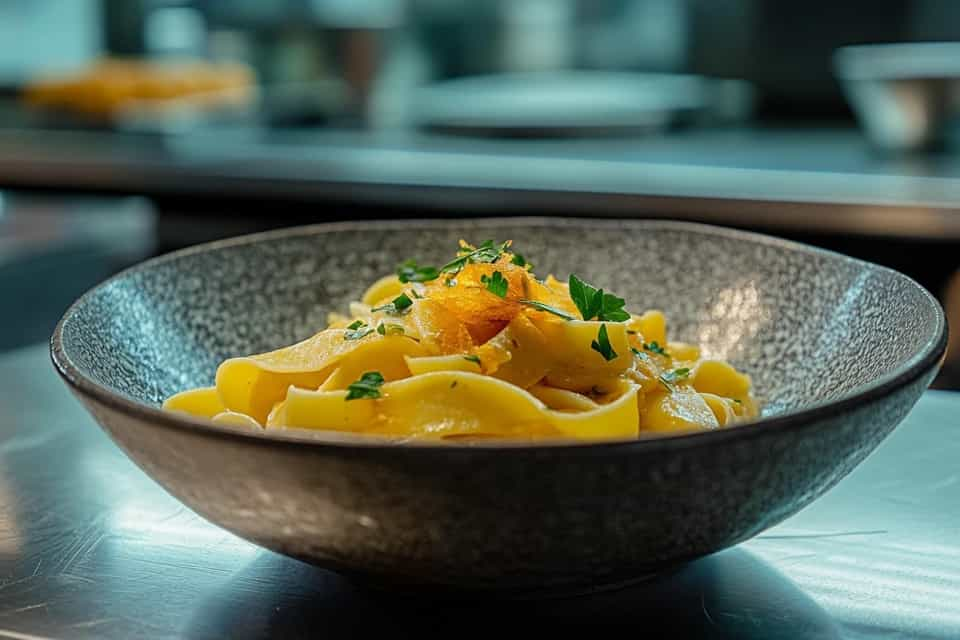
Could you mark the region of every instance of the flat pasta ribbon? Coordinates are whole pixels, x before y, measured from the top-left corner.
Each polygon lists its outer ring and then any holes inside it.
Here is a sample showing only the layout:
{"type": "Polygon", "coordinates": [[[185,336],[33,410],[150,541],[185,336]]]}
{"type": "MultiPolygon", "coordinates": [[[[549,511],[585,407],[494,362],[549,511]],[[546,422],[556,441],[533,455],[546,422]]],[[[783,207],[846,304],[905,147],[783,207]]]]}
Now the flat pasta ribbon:
{"type": "Polygon", "coordinates": [[[638,432],[638,410],[635,385],[626,384],[616,401],[576,413],[553,410],[529,392],[496,378],[466,371],[435,371],[384,384],[380,399],[347,401],[345,391],[314,391],[290,386],[284,406],[284,424],[288,427],[381,434],[422,436],[438,438],[451,435],[501,436],[512,437],[534,434],[589,439],[637,438],[638,432]]]}

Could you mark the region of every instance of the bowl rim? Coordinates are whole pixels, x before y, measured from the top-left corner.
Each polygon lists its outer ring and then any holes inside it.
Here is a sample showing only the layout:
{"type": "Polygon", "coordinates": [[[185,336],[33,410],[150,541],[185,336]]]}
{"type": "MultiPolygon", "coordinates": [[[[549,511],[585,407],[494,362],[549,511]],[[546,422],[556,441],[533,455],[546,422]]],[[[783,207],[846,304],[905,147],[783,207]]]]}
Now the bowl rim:
{"type": "Polygon", "coordinates": [[[704,445],[735,439],[764,436],[779,431],[809,426],[822,419],[859,408],[914,382],[941,364],[946,352],[948,334],[947,321],[941,304],[929,291],[913,279],[894,269],[833,251],[763,233],[710,224],[664,219],[519,216],[513,217],[429,218],[327,222],[294,226],[205,242],[141,261],[94,285],[65,310],[50,339],[50,355],[55,369],[73,391],[131,417],[165,428],[184,430],[206,436],[291,446],[331,448],[343,451],[352,450],[506,452],[570,451],[602,453],[611,449],[636,448],[651,450],[704,445]],[[114,391],[90,378],[69,357],[63,344],[64,329],[79,308],[100,290],[128,276],[191,255],[267,241],[345,231],[422,228],[426,230],[472,226],[479,228],[492,227],[505,223],[514,226],[544,227],[660,229],[688,231],[729,238],[796,252],[821,255],[884,272],[917,288],[926,297],[935,316],[934,335],[902,365],[836,398],[818,401],[802,408],[711,431],[687,431],[668,434],[641,434],[639,438],[591,441],[564,439],[537,441],[496,440],[473,442],[418,440],[306,429],[248,430],[214,423],[210,420],[168,411],[114,391]]]}

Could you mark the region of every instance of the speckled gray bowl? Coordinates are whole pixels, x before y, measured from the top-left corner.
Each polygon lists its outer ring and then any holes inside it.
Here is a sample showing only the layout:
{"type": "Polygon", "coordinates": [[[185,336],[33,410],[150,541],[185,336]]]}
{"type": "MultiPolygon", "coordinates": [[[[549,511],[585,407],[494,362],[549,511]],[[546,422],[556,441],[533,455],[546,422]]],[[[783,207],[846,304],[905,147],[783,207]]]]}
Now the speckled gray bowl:
{"type": "Polygon", "coordinates": [[[55,367],[112,438],[147,474],[203,517],[263,547],[345,573],[396,584],[518,592],[622,583],[741,542],[801,509],[850,472],[898,424],[933,378],[947,344],[944,315],[936,300],[910,279],[884,268],[777,239],[698,225],[648,221],[504,220],[343,224],[286,230],[202,246],[156,259],[118,275],[85,295],[65,315],[51,340],[55,367]],[[626,297],[632,309],[665,309],[676,337],[704,344],[708,354],[731,359],[751,373],[765,404],[763,420],[725,430],[620,443],[526,446],[391,445],[307,435],[243,432],[162,412],[157,404],[172,392],[211,383],[216,366],[223,358],[279,347],[308,336],[324,324],[326,311],[343,308],[369,282],[409,256],[437,264],[448,258],[458,239],[512,238],[541,274],[575,272],[626,297]]]}

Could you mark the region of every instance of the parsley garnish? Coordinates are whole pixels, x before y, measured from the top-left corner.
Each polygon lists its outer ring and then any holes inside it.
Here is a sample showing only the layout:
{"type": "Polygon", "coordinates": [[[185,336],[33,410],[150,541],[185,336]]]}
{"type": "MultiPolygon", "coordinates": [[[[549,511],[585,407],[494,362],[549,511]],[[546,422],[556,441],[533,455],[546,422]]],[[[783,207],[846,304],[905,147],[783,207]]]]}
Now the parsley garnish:
{"type": "Polygon", "coordinates": [[[358,320],[349,325],[345,331],[344,336],[344,340],[358,340],[363,338],[372,333],[374,330],[362,321],[358,320]]]}
{"type": "Polygon", "coordinates": [[[439,269],[439,273],[450,273],[455,275],[468,263],[495,263],[513,242],[507,240],[498,247],[494,246],[494,240],[487,240],[478,247],[474,247],[471,245],[465,245],[458,252],[458,257],[449,262],[439,269]]]}
{"type": "Polygon", "coordinates": [[[397,269],[397,275],[401,283],[416,282],[427,282],[435,279],[439,277],[439,272],[435,267],[423,266],[419,266],[414,260],[410,259],[402,263],[397,269]]]}
{"type": "Polygon", "coordinates": [[[652,352],[665,357],[669,357],[669,354],[659,345],[657,341],[653,341],[649,343],[643,343],[643,348],[648,351],[652,352]]]}
{"type": "Polygon", "coordinates": [[[734,402],[738,404],[743,404],[743,401],[740,399],[734,398],[733,401],[734,402]]]}
{"type": "Polygon", "coordinates": [[[518,302],[532,307],[540,311],[551,313],[566,320],[571,321],[576,319],[574,316],[564,311],[538,301],[522,299],[518,302]]]}
{"type": "Polygon", "coordinates": [[[468,361],[472,362],[478,365],[478,366],[482,366],[481,361],[479,357],[475,355],[464,355],[463,358],[464,359],[468,361]]]}
{"type": "Polygon", "coordinates": [[[423,299],[423,296],[418,293],[415,289],[411,289],[410,292],[413,298],[419,299],[423,299]]]}
{"type": "Polygon", "coordinates": [[[392,315],[400,315],[406,311],[413,303],[411,299],[406,294],[402,293],[390,303],[372,309],[373,312],[383,311],[392,315]]]}
{"type": "Polygon", "coordinates": [[[404,335],[405,331],[404,327],[398,324],[380,323],[376,329],[377,333],[384,336],[397,335],[404,335]]]}
{"type": "Polygon", "coordinates": [[[501,298],[505,298],[507,294],[509,283],[503,276],[500,271],[494,271],[492,276],[482,275],[480,281],[485,285],[487,290],[501,298]]]}
{"type": "Polygon", "coordinates": [[[601,354],[606,361],[610,361],[617,358],[618,354],[613,349],[609,341],[606,325],[602,323],[598,333],[597,340],[592,341],[591,348],[601,354]]]}
{"type": "Polygon", "coordinates": [[[345,400],[363,399],[373,399],[381,397],[380,388],[385,382],[381,373],[377,371],[363,373],[358,381],[351,383],[347,388],[348,391],[345,400]]]}
{"type": "Polygon", "coordinates": [[[521,254],[515,253],[512,258],[511,261],[512,264],[532,270],[534,266],[526,260],[521,254]]]}
{"type": "Polygon", "coordinates": [[[568,281],[570,296],[580,312],[583,319],[588,321],[596,317],[597,320],[617,322],[629,320],[631,315],[624,310],[625,300],[614,295],[595,288],[571,274],[568,281]]]}
{"type": "Polygon", "coordinates": [[[685,381],[689,378],[690,372],[690,368],[681,368],[666,372],[658,376],[658,380],[668,388],[672,390],[672,386],[677,383],[685,381]]]}

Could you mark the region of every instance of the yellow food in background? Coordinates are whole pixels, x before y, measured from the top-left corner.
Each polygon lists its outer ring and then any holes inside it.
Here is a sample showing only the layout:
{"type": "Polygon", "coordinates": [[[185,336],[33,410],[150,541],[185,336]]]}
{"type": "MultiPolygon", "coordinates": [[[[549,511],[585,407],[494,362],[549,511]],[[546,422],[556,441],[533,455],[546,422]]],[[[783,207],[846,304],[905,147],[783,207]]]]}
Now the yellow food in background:
{"type": "Polygon", "coordinates": [[[145,108],[154,107],[160,108],[174,102],[188,102],[197,107],[212,107],[246,105],[252,98],[256,83],[252,68],[239,63],[211,62],[199,60],[161,62],[148,60],[107,58],[77,72],[60,76],[34,79],[25,86],[21,98],[29,106],[70,111],[91,117],[110,118],[134,104],[145,108]]]}
{"type": "Polygon", "coordinates": [[[630,440],[644,433],[675,433],[723,428],[757,416],[750,377],[722,360],[702,359],[698,345],[668,340],[667,318],[656,308],[636,315],[625,311],[625,301],[572,276],[566,284],[550,276],[541,281],[508,242],[498,246],[489,241],[477,247],[463,243],[454,260],[440,268],[421,267],[410,261],[370,285],[346,315],[331,314],[327,328],[299,343],[270,352],[229,358],[218,367],[215,386],[182,392],[169,398],[163,407],[239,428],[310,429],[415,439],[529,439],[630,440]]]}

